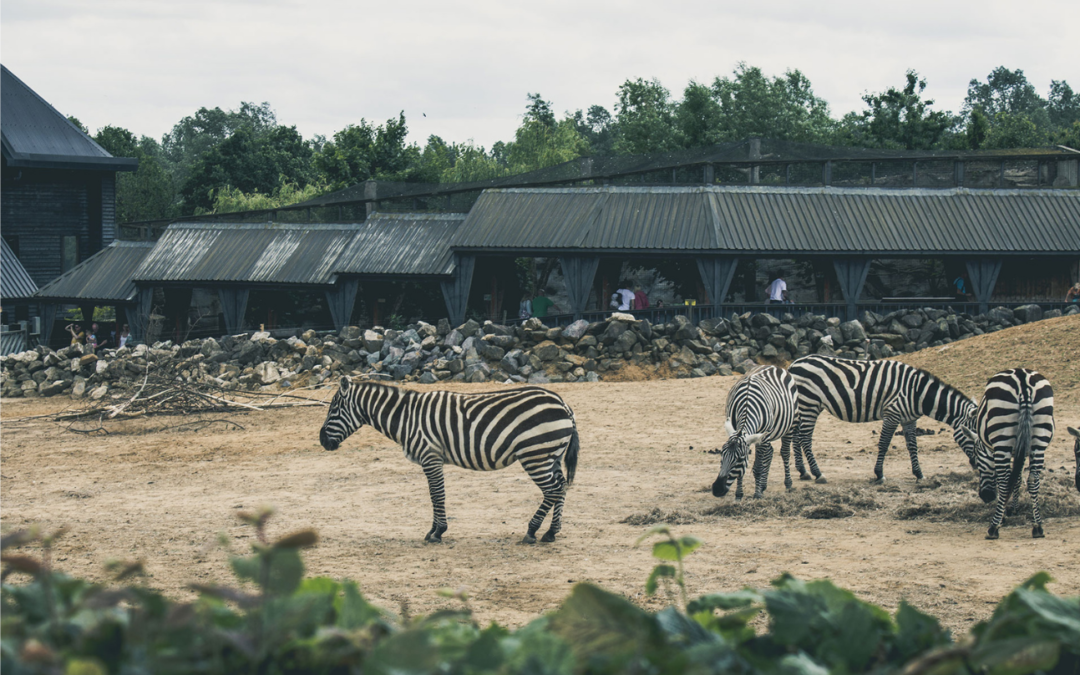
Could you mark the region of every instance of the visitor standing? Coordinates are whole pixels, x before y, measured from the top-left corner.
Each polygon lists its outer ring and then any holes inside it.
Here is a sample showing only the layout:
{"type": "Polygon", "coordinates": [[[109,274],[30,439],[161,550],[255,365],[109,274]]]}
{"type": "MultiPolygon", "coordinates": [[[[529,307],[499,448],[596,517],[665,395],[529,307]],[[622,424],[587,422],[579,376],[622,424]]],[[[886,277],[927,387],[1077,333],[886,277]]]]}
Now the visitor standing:
{"type": "Polygon", "coordinates": [[[550,309],[555,307],[555,303],[547,297],[545,289],[539,289],[535,297],[531,301],[532,316],[540,318],[546,317],[550,309]]]}
{"type": "Polygon", "coordinates": [[[767,298],[767,303],[783,303],[788,301],[789,297],[786,282],[781,275],[777,275],[766,288],[767,298]]]}
{"type": "Polygon", "coordinates": [[[634,287],[634,300],[633,309],[637,310],[648,309],[650,305],[648,297],[639,284],[634,287]]]}

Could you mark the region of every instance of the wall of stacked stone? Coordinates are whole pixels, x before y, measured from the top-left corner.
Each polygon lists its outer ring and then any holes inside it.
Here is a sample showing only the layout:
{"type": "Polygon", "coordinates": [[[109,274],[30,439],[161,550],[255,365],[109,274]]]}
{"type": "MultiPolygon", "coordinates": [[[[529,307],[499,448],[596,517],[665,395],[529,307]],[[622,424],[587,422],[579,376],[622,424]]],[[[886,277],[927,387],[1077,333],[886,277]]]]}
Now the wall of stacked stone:
{"type": "MultiPolygon", "coordinates": [[[[810,314],[804,316],[752,314],[705,320],[695,325],[680,315],[671,323],[655,325],[627,314],[614,314],[603,322],[578,321],[564,328],[547,328],[537,319],[510,326],[470,321],[453,329],[445,319],[437,325],[417,323],[404,330],[344,328],[338,335],[313,332],[278,340],[265,333],[186,341],[178,345],[166,342],[91,353],[78,344],[55,351],[42,347],[0,359],[0,397],[33,397],[63,394],[95,399],[139,385],[149,369],[173,379],[231,390],[281,389],[317,385],[337,376],[362,374],[374,380],[434,383],[449,381],[538,383],[589,382],[625,376],[624,370],[637,370],[636,376],[695,377],[741,373],[758,363],[784,363],[811,353],[877,360],[1063,314],[1031,305],[1011,309],[999,307],[977,316],[933,308],[898,311],[883,315],[865,311],[859,320],[847,321],[810,314]]],[[[1066,313],[1080,313],[1080,307],[1069,307],[1066,313]]]]}

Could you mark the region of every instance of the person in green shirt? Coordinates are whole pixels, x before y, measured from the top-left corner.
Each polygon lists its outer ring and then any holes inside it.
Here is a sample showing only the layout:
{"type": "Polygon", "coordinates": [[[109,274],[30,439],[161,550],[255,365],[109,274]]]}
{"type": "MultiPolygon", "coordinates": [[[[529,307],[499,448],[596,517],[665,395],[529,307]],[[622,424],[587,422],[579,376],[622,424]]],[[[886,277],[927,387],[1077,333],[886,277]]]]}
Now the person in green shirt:
{"type": "Polygon", "coordinates": [[[542,318],[547,316],[549,310],[556,305],[547,297],[545,289],[540,289],[532,300],[532,316],[542,318]]]}

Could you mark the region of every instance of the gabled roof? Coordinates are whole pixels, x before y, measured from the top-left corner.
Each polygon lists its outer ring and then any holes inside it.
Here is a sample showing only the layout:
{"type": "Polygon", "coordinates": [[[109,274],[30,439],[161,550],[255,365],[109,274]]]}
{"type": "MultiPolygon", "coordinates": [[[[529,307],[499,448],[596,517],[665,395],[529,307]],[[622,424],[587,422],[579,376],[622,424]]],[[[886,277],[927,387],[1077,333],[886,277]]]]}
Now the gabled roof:
{"type": "Polygon", "coordinates": [[[335,265],[335,270],[342,274],[369,275],[452,275],[454,270],[454,259],[448,243],[464,219],[466,214],[375,213],[359,226],[353,238],[335,265]]]}
{"type": "Polygon", "coordinates": [[[0,130],[3,157],[9,166],[22,167],[119,171],[134,171],[138,165],[138,159],[113,157],[5,67],[0,66],[0,130]]]}
{"type": "Polygon", "coordinates": [[[2,255],[0,255],[0,297],[4,300],[27,299],[34,295],[38,288],[8,244],[6,240],[0,240],[2,244],[2,255]]]}
{"type": "Polygon", "coordinates": [[[598,188],[551,188],[487,190],[482,194],[450,243],[454,249],[480,251],[487,250],[556,251],[589,250],[656,252],[737,252],[775,254],[876,254],[959,253],[994,254],[1023,253],[1076,254],[1080,249],[1080,192],[1073,190],[967,190],[741,187],[602,187],[598,188]]]}
{"type": "Polygon", "coordinates": [[[168,227],[150,254],[136,272],[135,279],[141,282],[224,282],[297,284],[302,285],[330,285],[336,281],[334,264],[355,233],[357,226],[350,224],[302,224],[176,223],[168,227]]]}
{"type": "Polygon", "coordinates": [[[133,281],[134,272],[152,250],[154,242],[114,241],[108,246],[43,287],[35,294],[38,299],[77,303],[81,301],[128,302],[133,301],[138,291],[133,281]]]}

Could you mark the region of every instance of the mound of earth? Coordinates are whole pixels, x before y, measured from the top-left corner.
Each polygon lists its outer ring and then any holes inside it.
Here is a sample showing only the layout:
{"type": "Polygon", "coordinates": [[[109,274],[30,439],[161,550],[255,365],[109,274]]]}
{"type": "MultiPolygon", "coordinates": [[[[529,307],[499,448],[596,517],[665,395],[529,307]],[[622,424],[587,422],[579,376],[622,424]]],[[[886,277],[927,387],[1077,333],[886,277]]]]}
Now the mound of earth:
{"type": "Polygon", "coordinates": [[[1036,370],[1049,379],[1057,395],[1080,388],[1080,314],[1026,324],[905,355],[898,360],[931,372],[976,399],[980,399],[987,380],[995,373],[1012,368],[1023,367],[1036,370]]]}

